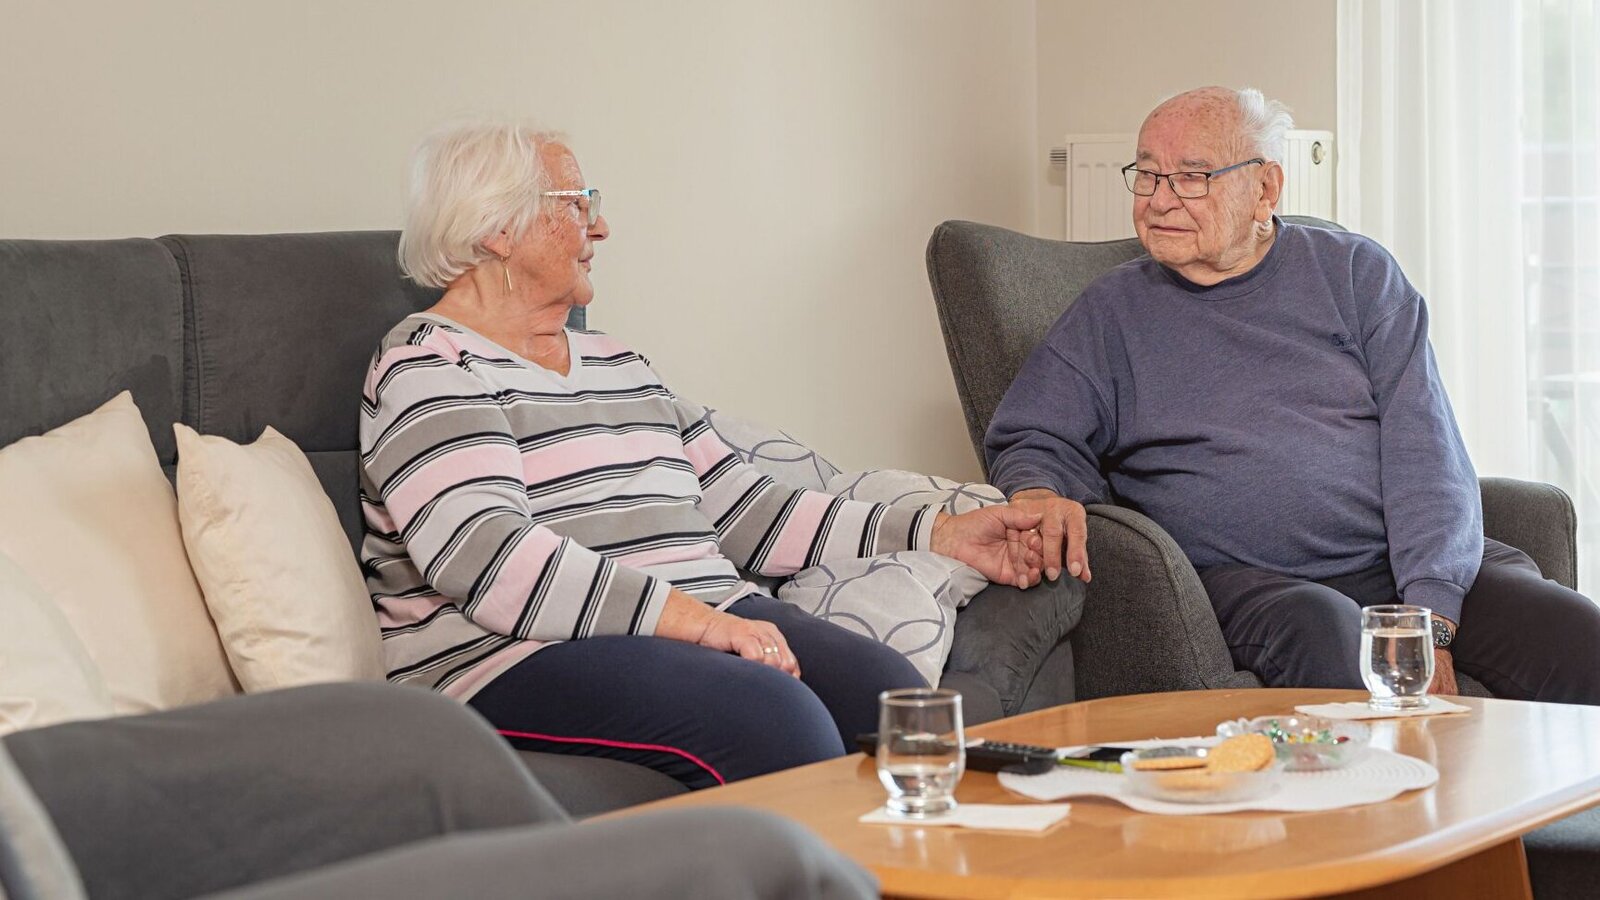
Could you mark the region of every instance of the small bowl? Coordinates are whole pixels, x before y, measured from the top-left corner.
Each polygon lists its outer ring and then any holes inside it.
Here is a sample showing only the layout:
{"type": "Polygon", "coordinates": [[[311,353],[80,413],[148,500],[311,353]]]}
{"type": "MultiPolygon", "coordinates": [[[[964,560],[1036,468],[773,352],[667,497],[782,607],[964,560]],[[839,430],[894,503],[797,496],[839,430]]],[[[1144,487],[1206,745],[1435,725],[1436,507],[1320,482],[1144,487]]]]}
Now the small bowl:
{"type": "Polygon", "coordinates": [[[1178,803],[1217,803],[1250,800],[1263,796],[1276,788],[1283,765],[1277,761],[1267,769],[1251,772],[1217,772],[1201,767],[1167,770],[1142,770],[1134,767],[1139,760],[1180,758],[1204,760],[1209,752],[1204,748],[1159,747],[1125,753],[1120,759],[1130,792],[1147,798],[1178,803]]]}
{"type": "Polygon", "coordinates": [[[1319,717],[1293,714],[1277,716],[1268,716],[1224,722],[1217,727],[1217,735],[1226,738],[1241,734],[1260,733],[1272,740],[1278,757],[1287,771],[1319,771],[1343,768],[1364,754],[1371,740],[1370,728],[1360,722],[1324,719],[1319,717]]]}

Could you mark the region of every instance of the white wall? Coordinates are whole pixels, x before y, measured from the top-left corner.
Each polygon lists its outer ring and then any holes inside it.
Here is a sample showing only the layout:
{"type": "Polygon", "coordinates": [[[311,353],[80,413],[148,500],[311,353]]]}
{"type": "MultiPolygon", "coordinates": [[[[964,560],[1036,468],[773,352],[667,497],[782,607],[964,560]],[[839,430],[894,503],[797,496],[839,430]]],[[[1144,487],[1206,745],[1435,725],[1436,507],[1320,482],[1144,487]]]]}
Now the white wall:
{"type": "Polygon", "coordinates": [[[590,183],[603,189],[613,234],[596,259],[593,322],[638,347],[687,397],[779,424],[849,466],[890,465],[969,476],[977,472],[944,354],[923,267],[923,248],[934,224],[958,216],[1024,229],[1034,222],[1034,4],[1029,0],[807,0],[803,2],[404,2],[179,2],[60,4],[8,3],[1,27],[0,237],[68,238],[150,236],[171,232],[257,232],[396,227],[406,153],[420,134],[446,117],[475,111],[526,114],[570,133],[590,183]]]}
{"type": "Polygon", "coordinates": [[[1070,133],[1136,133],[1145,115],[1163,98],[1191,88],[1210,85],[1257,88],[1290,106],[1300,129],[1335,129],[1335,0],[1211,0],[1202,4],[1178,0],[1138,0],[1134,2],[1037,0],[1038,89],[1038,142],[1031,162],[1038,184],[1038,234],[1054,237],[1063,235],[1064,172],[1048,166],[1048,151],[1070,133]]]}

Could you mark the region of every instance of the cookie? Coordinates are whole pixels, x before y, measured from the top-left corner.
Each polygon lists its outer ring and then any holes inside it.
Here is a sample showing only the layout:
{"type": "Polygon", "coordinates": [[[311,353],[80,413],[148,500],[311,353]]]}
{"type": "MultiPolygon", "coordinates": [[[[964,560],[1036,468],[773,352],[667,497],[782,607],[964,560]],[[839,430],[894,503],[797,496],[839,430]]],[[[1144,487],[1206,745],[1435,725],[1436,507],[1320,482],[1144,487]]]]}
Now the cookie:
{"type": "Polygon", "coordinates": [[[1275,748],[1270,738],[1262,734],[1246,734],[1229,738],[1210,750],[1206,764],[1209,770],[1219,772],[1248,772],[1259,771],[1270,766],[1275,758],[1275,748]]]}
{"type": "Polygon", "coordinates": [[[1158,783],[1161,788],[1169,791],[1194,792],[1209,792],[1219,788],[1219,782],[1212,770],[1204,769],[1171,772],[1158,776],[1158,783]]]}
{"type": "Polygon", "coordinates": [[[1207,767],[1207,762],[1204,757],[1188,756],[1165,756],[1136,759],[1132,764],[1134,769],[1144,771],[1161,771],[1195,769],[1207,767]]]}

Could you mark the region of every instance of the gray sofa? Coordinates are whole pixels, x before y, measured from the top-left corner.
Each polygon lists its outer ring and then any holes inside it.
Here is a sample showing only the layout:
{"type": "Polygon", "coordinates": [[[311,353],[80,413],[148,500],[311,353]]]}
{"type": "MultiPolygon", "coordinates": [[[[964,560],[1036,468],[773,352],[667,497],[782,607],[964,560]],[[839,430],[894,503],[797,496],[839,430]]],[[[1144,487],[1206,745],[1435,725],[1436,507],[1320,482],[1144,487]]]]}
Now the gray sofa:
{"type": "MultiPolygon", "coordinates": [[[[395,321],[432,303],[438,294],[402,279],[395,260],[396,232],[349,232],[245,236],[188,236],[102,241],[0,241],[0,446],[63,424],[92,410],[121,390],[130,389],[144,416],[159,459],[170,473],[177,457],[172,422],[242,442],[252,441],[270,424],[303,448],[335,507],[354,548],[361,532],[357,482],[357,414],[363,373],[378,339],[395,321]]],[[[958,615],[953,648],[943,682],[964,692],[969,721],[976,722],[1072,700],[1072,648],[1064,638],[1082,610],[1082,592],[1066,584],[1023,592],[994,585],[958,615]]],[[[599,759],[527,753],[525,762],[570,812],[580,816],[681,792],[679,783],[643,767],[599,759]]]]}
{"type": "MultiPolygon", "coordinates": [[[[1172,538],[1148,517],[1116,505],[1090,505],[1088,549],[1094,572],[1081,622],[1071,634],[1079,699],[1167,691],[1260,686],[1254,674],[1235,669],[1199,577],[1172,538]]],[[[1048,240],[973,222],[948,221],[934,229],[925,259],[946,346],[974,449],[983,460],[982,439],[995,409],[1025,359],[1064,310],[1102,273],[1145,252],[1136,239],[1089,243],[1048,240]]],[[[1553,485],[1486,477],[1480,480],[1486,535],[1527,552],[1548,578],[1576,589],[1576,517],[1571,499],[1553,485]]],[[[1525,839],[1535,892],[1541,899],[1600,896],[1600,811],[1600,807],[1534,832],[1525,839]]],[[[1488,696],[1487,690],[1466,675],[1458,675],[1463,693],[1488,696]]],[[[1289,221],[1337,229],[1333,222],[1290,216],[1289,221]]]]}

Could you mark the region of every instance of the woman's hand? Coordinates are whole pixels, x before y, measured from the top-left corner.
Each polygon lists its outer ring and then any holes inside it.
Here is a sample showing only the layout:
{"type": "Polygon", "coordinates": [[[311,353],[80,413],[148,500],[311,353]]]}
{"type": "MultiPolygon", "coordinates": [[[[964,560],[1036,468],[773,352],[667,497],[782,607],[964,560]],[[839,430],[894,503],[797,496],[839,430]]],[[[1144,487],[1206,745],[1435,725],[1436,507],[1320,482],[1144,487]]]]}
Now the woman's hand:
{"type": "Polygon", "coordinates": [[[1042,563],[1042,539],[1036,528],[1042,519],[1037,512],[1026,512],[1010,506],[989,506],[955,516],[941,512],[935,522],[930,549],[973,567],[992,582],[1013,585],[1025,589],[1038,582],[1042,563]]]}
{"type": "Polygon", "coordinates": [[[778,668],[796,677],[801,676],[798,662],[778,628],[773,624],[757,620],[749,620],[727,613],[715,611],[694,597],[673,588],[654,632],[655,636],[685,641],[723,652],[735,653],[746,659],[778,668]]]}
{"type": "Polygon", "coordinates": [[[776,667],[798,678],[801,674],[798,663],[778,628],[770,622],[746,619],[728,613],[716,612],[708,627],[697,643],[708,648],[737,654],[745,659],[776,667]]]}

